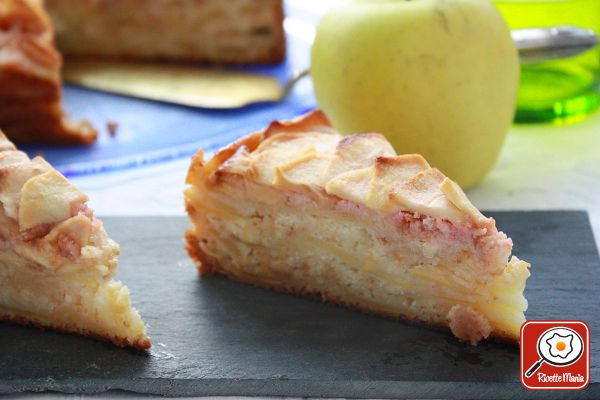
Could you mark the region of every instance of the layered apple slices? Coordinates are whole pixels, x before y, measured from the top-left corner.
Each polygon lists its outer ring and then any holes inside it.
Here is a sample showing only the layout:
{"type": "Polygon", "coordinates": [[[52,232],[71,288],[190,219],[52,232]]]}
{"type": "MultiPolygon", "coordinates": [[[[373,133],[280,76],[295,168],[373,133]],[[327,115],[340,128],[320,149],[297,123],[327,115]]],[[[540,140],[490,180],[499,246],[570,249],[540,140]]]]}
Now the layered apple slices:
{"type": "Polygon", "coordinates": [[[90,124],[84,121],[74,122],[67,118],[61,107],[62,90],[60,72],[62,65],[62,57],[54,47],[53,29],[49,18],[43,9],[43,0],[0,0],[0,126],[13,141],[20,143],[46,143],[66,145],[91,144],[96,140],[97,133],[90,124]]]}
{"type": "Polygon", "coordinates": [[[366,134],[343,137],[333,129],[324,115],[318,111],[290,122],[274,122],[264,131],[252,134],[217,152],[211,160],[204,161],[202,151],[194,157],[188,174],[185,198],[191,225],[186,235],[187,249],[203,275],[218,273],[239,281],[301,295],[316,294],[327,300],[372,313],[450,329],[457,338],[474,344],[487,337],[517,342],[527,303],[523,295],[529,264],[511,256],[512,242],[505,234],[497,230],[493,219],[484,217],[470,202],[458,186],[418,155],[397,155],[382,134],[366,134]]]}
{"type": "Polygon", "coordinates": [[[128,289],[122,283],[112,280],[116,272],[119,246],[107,236],[102,224],[86,205],[87,197],[39,156],[30,160],[26,154],[18,151],[0,131],[0,321],[31,325],[109,340],[120,346],[130,346],[143,349],[148,348],[151,344],[145,333],[145,327],[137,311],[131,306],[128,289]]]}

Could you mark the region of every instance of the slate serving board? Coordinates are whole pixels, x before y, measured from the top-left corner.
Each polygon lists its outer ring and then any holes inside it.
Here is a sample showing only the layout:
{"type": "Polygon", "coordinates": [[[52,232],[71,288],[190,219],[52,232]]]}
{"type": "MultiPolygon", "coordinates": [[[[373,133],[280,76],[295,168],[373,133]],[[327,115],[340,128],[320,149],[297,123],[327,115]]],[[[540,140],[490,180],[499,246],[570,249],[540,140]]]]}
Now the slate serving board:
{"type": "Polygon", "coordinates": [[[94,393],[113,389],[172,396],[209,395],[270,395],[387,398],[486,398],[509,399],[532,398],[600,398],[600,308],[599,293],[600,263],[586,212],[498,212],[489,214],[497,219],[498,225],[515,240],[515,253],[534,264],[525,294],[530,302],[527,318],[580,319],[587,321],[591,328],[591,383],[586,391],[526,391],[519,383],[519,357],[517,346],[488,343],[475,347],[457,342],[450,334],[413,326],[351,311],[342,308],[235,283],[222,278],[200,279],[183,249],[182,235],[188,222],[183,217],[129,217],[104,219],[108,232],[123,245],[119,277],[131,288],[133,301],[147,323],[154,347],[148,352],[119,349],[105,343],[69,335],[0,324],[0,393],[51,390],[73,393],[94,393]]]}

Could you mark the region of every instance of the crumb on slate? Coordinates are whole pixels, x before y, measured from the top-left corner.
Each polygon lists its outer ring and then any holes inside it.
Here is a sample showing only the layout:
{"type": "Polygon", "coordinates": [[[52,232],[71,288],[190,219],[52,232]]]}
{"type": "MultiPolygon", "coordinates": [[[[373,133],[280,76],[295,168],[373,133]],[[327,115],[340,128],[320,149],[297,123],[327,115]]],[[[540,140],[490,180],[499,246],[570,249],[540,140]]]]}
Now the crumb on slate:
{"type": "Polygon", "coordinates": [[[110,137],[112,138],[116,137],[118,131],[118,127],[119,127],[118,123],[113,121],[109,121],[106,123],[106,127],[108,131],[110,137]]]}

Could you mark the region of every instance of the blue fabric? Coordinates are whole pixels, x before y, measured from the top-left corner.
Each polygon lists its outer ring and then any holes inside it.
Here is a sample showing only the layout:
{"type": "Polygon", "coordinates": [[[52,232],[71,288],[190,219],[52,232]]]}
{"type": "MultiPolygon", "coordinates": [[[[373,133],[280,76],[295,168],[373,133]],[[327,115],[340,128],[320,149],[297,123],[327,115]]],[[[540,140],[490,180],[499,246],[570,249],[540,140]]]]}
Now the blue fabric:
{"type": "MultiPolygon", "coordinates": [[[[310,78],[305,78],[284,102],[277,104],[257,104],[234,110],[212,110],[192,108],[110,94],[66,85],[64,93],[65,108],[73,119],[86,118],[99,130],[99,140],[93,147],[60,148],[45,146],[30,146],[22,149],[31,155],[43,154],[46,159],[65,175],[70,176],[129,168],[189,156],[195,153],[201,148],[211,152],[248,133],[266,127],[270,121],[277,119],[287,119],[306,112],[316,106],[310,78]],[[119,124],[116,137],[109,137],[106,126],[109,121],[119,124]]],[[[295,72],[309,66],[310,45],[302,39],[288,35],[287,40],[288,50],[286,62],[275,66],[245,68],[250,71],[272,75],[284,82],[295,72]]]]}

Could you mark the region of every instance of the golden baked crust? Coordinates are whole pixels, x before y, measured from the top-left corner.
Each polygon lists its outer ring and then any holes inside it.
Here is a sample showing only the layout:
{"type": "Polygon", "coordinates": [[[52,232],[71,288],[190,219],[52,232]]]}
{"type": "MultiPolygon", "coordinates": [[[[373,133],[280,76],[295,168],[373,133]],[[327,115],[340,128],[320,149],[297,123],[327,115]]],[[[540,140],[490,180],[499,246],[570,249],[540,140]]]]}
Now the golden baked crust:
{"type": "MultiPolygon", "coordinates": [[[[397,155],[383,135],[374,133],[342,137],[334,131],[325,115],[319,110],[288,123],[274,122],[264,131],[253,134],[231,144],[218,152],[210,162],[209,170],[215,168],[214,180],[226,174],[246,175],[260,183],[281,188],[292,187],[321,192],[325,195],[334,196],[355,202],[376,210],[409,210],[427,215],[446,219],[456,223],[468,221],[475,225],[484,227],[495,223],[492,219],[484,217],[468,199],[460,187],[435,168],[431,168],[424,158],[417,154],[397,155]],[[294,147],[305,146],[301,151],[295,151],[294,147]],[[287,152],[287,146],[293,148],[287,152]]],[[[194,163],[200,163],[196,157],[194,163]]]]}
{"type": "Polygon", "coordinates": [[[458,338],[474,343],[488,337],[517,342],[527,303],[523,295],[529,264],[510,256],[512,243],[503,233],[497,231],[494,220],[481,215],[458,186],[418,155],[397,156],[383,136],[376,134],[340,136],[321,112],[317,111],[289,123],[274,122],[266,130],[252,134],[217,152],[211,160],[204,162],[202,151],[193,158],[187,178],[186,205],[192,224],[186,235],[187,248],[202,274],[220,273],[237,280],[292,293],[318,293],[322,298],[386,316],[449,328],[458,338]]]}
{"type": "Polygon", "coordinates": [[[30,160],[26,154],[17,150],[0,131],[0,288],[0,320],[47,328],[109,340],[119,346],[130,346],[142,349],[149,348],[151,344],[145,333],[144,325],[137,311],[131,306],[128,289],[119,282],[112,280],[116,273],[119,246],[107,236],[100,220],[96,219],[86,204],[88,197],[78,189],[40,157],[30,160]]]}
{"type": "Polygon", "coordinates": [[[41,0],[3,0],[0,4],[0,88],[0,126],[13,141],[21,143],[48,143],[65,145],[76,144],[92,144],[96,138],[96,132],[88,122],[72,122],[67,119],[61,108],[61,88],[60,71],[62,64],[61,55],[53,48],[53,31],[48,17],[44,11],[41,0]]]}
{"type": "Polygon", "coordinates": [[[84,329],[75,324],[57,324],[42,320],[36,320],[34,317],[15,314],[11,311],[0,308],[0,321],[25,326],[32,327],[43,330],[49,329],[60,332],[71,334],[76,334],[97,340],[108,341],[119,347],[130,347],[142,350],[149,349],[152,345],[150,339],[143,335],[132,337],[117,336],[106,333],[101,333],[84,329]]]}
{"type": "Polygon", "coordinates": [[[58,48],[67,56],[116,57],[130,59],[155,59],[232,64],[272,63],[282,61],[285,55],[285,43],[283,27],[283,0],[173,0],[167,1],[145,0],[46,0],[46,6],[56,26],[58,48]]]}

